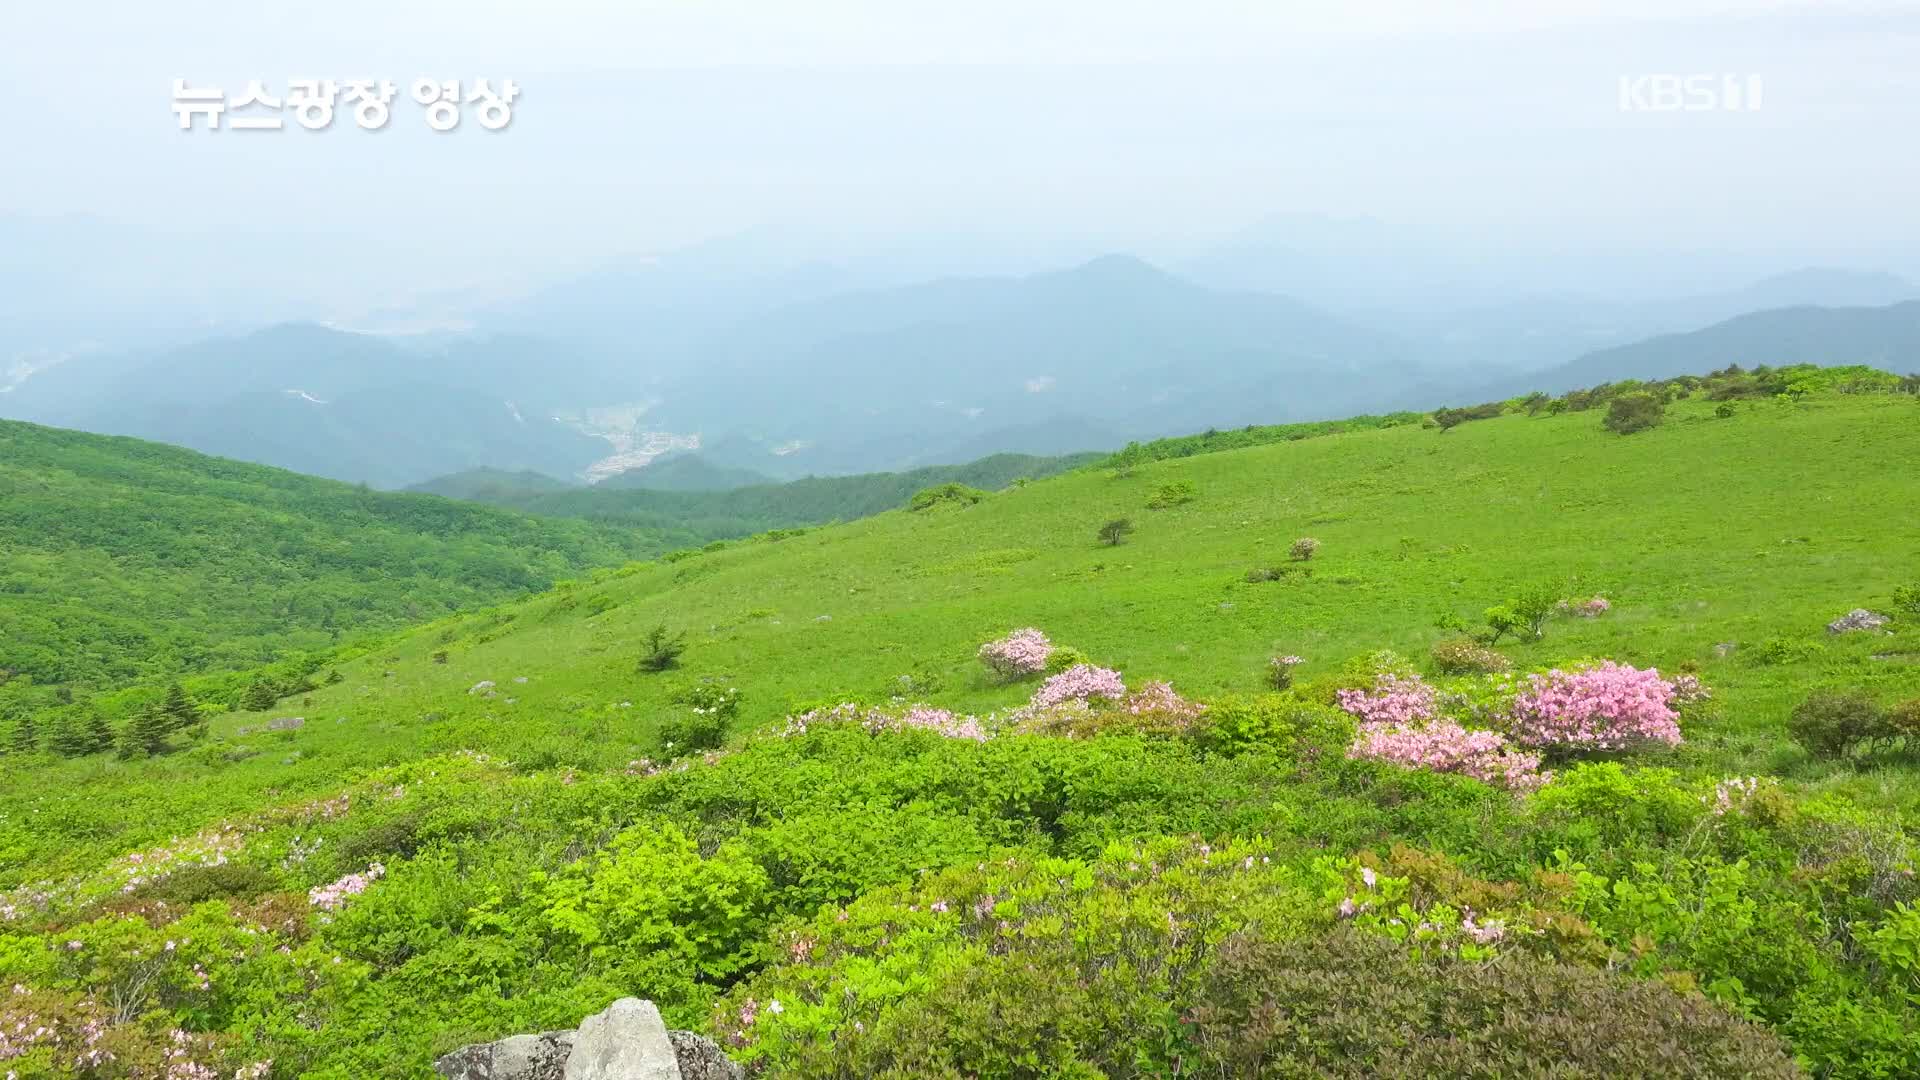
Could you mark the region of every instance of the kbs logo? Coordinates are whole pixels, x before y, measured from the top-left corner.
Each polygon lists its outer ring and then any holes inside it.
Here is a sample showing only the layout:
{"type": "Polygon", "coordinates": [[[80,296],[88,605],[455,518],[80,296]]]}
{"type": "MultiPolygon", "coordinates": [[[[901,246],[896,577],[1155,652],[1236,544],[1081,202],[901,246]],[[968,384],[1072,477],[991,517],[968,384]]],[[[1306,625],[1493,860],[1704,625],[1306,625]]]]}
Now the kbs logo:
{"type": "Polygon", "coordinates": [[[1762,80],[1758,74],[1665,74],[1620,75],[1618,85],[1619,110],[1625,112],[1758,111],[1762,101],[1762,80]]]}

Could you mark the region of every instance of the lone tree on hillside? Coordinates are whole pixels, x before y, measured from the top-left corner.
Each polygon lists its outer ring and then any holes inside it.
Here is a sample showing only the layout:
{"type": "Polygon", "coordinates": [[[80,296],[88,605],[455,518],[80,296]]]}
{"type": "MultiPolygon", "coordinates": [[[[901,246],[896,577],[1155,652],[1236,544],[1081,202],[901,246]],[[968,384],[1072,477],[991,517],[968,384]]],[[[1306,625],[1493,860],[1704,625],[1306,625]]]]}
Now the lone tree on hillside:
{"type": "Polygon", "coordinates": [[[637,665],[641,671],[654,673],[663,672],[676,666],[679,658],[686,649],[685,633],[672,634],[664,624],[659,624],[648,631],[642,640],[642,653],[637,665]]]}
{"type": "Polygon", "coordinates": [[[1099,528],[1098,539],[1103,543],[1109,546],[1117,546],[1125,542],[1129,535],[1135,530],[1130,518],[1119,518],[1108,521],[1099,528]]]}

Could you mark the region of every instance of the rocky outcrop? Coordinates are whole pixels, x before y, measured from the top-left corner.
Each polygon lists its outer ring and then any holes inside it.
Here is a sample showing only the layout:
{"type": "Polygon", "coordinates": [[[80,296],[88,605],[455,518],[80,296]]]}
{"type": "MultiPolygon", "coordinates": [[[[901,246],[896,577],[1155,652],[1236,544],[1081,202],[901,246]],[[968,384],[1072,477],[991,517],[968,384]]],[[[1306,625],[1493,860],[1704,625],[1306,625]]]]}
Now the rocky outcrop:
{"type": "Polygon", "coordinates": [[[1877,630],[1886,625],[1889,619],[1865,609],[1855,609],[1846,615],[1828,624],[1827,629],[1830,634],[1839,634],[1852,632],[1877,630]]]}
{"type": "Polygon", "coordinates": [[[691,1032],[667,1030],[654,1003],[627,997],[585,1020],[578,1030],[515,1036],[495,1042],[464,1047],[437,1060],[435,1070],[447,1080],[742,1080],[743,1071],[710,1040],[691,1032]]]}

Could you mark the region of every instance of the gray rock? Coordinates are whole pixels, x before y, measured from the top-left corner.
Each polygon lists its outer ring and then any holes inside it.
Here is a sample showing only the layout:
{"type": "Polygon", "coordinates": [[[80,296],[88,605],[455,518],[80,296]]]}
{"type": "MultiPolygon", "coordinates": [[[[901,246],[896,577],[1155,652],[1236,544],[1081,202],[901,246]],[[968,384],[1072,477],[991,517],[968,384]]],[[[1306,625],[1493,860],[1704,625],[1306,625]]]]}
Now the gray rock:
{"type": "Polygon", "coordinates": [[[1877,630],[1889,622],[1886,618],[1865,609],[1855,609],[1844,616],[1828,624],[1827,629],[1830,634],[1839,634],[1851,632],[1877,630]]]}
{"type": "Polygon", "coordinates": [[[1714,645],[1714,652],[1717,658],[1724,658],[1735,652],[1738,648],[1737,642],[1721,642],[1714,645]]]}
{"type": "Polygon", "coordinates": [[[744,1080],[745,1072],[743,1067],[729,1058],[714,1042],[702,1036],[689,1032],[675,1030],[668,1032],[683,1080],[744,1080]]]}
{"type": "Polygon", "coordinates": [[[304,727],[305,721],[303,717],[282,717],[268,720],[265,725],[265,729],[271,731],[285,731],[298,730],[304,727]]]}
{"type": "Polygon", "coordinates": [[[440,1058],[433,1067],[444,1080],[744,1080],[744,1068],[731,1061],[713,1041],[691,1032],[666,1030],[656,1007],[650,1002],[627,997],[586,1020],[578,1030],[514,1036],[500,1041],[464,1047],[440,1058]]]}
{"type": "Polygon", "coordinates": [[[560,1031],[531,1035],[518,1035],[492,1043],[471,1045],[444,1056],[435,1063],[435,1071],[448,1080],[562,1080],[564,1067],[573,1046],[575,1031],[560,1031]]]}
{"type": "Polygon", "coordinates": [[[655,1004],[635,998],[623,998],[582,1023],[563,1071],[563,1080],[682,1080],[675,1050],[655,1004]]]}
{"type": "Polygon", "coordinates": [[[496,684],[493,680],[483,680],[473,685],[467,692],[471,694],[482,693],[490,693],[494,688],[496,684]]]}

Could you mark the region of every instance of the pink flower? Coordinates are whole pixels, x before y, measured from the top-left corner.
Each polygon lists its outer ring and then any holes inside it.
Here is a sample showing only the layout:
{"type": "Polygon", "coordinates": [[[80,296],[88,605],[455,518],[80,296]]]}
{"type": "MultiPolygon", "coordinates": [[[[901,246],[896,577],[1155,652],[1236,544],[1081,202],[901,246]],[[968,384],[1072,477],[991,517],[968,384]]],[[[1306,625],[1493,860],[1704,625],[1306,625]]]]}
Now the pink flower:
{"type": "Polygon", "coordinates": [[[1679,746],[1683,741],[1673,704],[1676,686],[1662,679],[1656,669],[1643,670],[1609,661],[1570,673],[1558,669],[1530,677],[1531,686],[1513,703],[1510,727],[1517,742],[1538,748],[1598,751],[1621,751],[1650,745],[1679,746]]]}
{"type": "Polygon", "coordinates": [[[1086,664],[1079,664],[1050,678],[1036,692],[1029,703],[1031,708],[1045,708],[1071,700],[1087,701],[1096,698],[1119,701],[1127,692],[1119,672],[1086,664]]]}
{"type": "Polygon", "coordinates": [[[1015,679],[1044,672],[1054,647],[1040,630],[1030,627],[1013,631],[1006,637],[980,645],[977,655],[984,664],[1004,678],[1015,679]]]}
{"type": "Polygon", "coordinates": [[[1384,674],[1377,677],[1373,690],[1343,689],[1337,693],[1338,706],[1364,723],[1409,724],[1430,719],[1435,715],[1435,693],[1433,688],[1417,676],[1403,676],[1384,674]]]}
{"type": "Polygon", "coordinates": [[[1382,761],[1408,768],[1463,775],[1517,792],[1533,791],[1548,781],[1552,775],[1539,772],[1540,755],[1512,749],[1498,732],[1467,730],[1451,720],[1439,719],[1411,724],[1363,723],[1348,753],[1349,758],[1382,761]]]}

